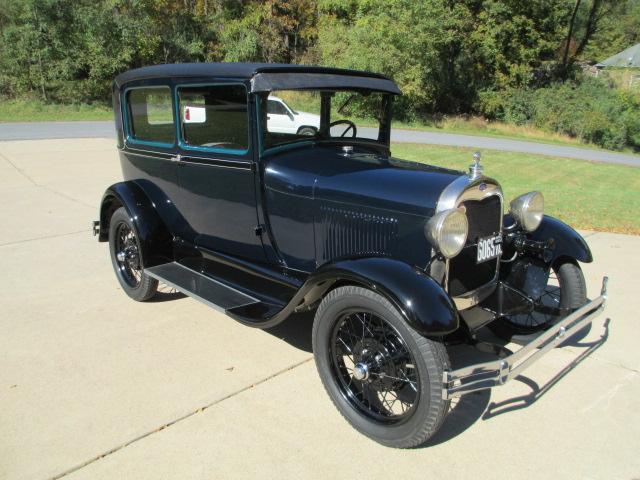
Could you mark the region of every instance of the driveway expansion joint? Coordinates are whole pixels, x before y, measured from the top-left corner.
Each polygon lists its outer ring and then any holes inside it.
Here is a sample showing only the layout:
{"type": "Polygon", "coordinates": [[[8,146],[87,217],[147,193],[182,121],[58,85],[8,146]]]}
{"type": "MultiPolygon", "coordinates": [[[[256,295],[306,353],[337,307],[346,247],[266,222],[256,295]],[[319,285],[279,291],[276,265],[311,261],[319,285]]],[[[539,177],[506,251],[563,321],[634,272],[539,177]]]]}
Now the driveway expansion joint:
{"type": "Polygon", "coordinates": [[[10,165],[20,174],[24,177],[31,183],[35,186],[40,186],[27,174],[13,163],[8,157],[1,153],[0,152],[0,157],[4,160],[10,165]]]}
{"type": "Polygon", "coordinates": [[[81,230],[59,234],[56,234],[40,237],[31,238],[3,243],[0,244],[0,247],[16,245],[24,243],[32,242],[42,240],[46,240],[61,237],[74,235],[82,233],[91,233],[90,228],[81,230]]]}
{"type": "Polygon", "coordinates": [[[100,454],[65,471],[50,477],[49,480],[57,480],[75,472],[81,469],[123,449],[153,434],[161,431],[208,409],[236,396],[265,383],[313,360],[313,357],[309,357],[247,386],[203,406],[199,407],[160,426],[135,437],[124,443],[100,454]]]}

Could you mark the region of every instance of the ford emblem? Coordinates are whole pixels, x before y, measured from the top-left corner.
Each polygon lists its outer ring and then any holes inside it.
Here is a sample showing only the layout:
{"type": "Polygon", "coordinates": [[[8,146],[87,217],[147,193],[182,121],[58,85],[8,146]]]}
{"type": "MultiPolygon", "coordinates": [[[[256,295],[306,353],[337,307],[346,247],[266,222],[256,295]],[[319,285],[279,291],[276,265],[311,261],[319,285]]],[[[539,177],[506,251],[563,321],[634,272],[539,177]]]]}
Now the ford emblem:
{"type": "Polygon", "coordinates": [[[479,190],[482,191],[483,191],[487,188],[487,184],[485,183],[481,183],[479,186],[479,190]]]}

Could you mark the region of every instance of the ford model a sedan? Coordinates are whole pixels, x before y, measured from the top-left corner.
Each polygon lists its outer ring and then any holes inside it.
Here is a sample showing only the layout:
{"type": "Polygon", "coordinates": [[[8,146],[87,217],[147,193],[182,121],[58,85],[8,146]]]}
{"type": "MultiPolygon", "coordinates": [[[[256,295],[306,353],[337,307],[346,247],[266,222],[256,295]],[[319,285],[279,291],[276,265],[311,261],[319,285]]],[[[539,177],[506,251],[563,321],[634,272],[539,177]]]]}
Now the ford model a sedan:
{"type": "Polygon", "coordinates": [[[94,229],[102,242],[109,242],[112,263],[123,290],[136,301],[152,299],[160,281],[202,301],[251,327],[269,328],[302,311],[315,311],[312,340],[317,369],[327,392],[339,411],[355,428],[384,445],[407,448],[423,443],[441,426],[454,396],[504,384],[564,339],[586,326],[603,310],[607,292],[588,302],[580,262],[592,262],[591,252],[582,237],[563,222],[543,214],[543,195],[535,191],[510,200],[508,214],[500,184],[484,175],[478,154],[468,173],[400,160],[390,156],[391,104],[400,91],[391,79],[371,73],[326,68],[267,64],[182,64],[147,67],[123,73],[115,80],[113,93],[118,145],[124,180],[106,189],[94,229]],[[493,361],[452,369],[446,347],[458,343],[476,344],[476,332],[487,325],[503,338],[524,334],[530,342],[514,353],[504,352],[493,361]]]}

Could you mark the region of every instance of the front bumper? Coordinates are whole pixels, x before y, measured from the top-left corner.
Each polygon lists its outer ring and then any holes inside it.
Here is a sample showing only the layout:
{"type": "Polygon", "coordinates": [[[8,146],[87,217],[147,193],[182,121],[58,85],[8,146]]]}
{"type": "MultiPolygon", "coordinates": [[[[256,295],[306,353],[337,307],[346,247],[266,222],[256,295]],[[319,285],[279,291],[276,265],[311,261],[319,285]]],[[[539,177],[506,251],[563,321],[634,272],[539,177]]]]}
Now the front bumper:
{"type": "Polygon", "coordinates": [[[515,353],[497,360],[473,365],[450,371],[445,371],[443,375],[443,386],[442,395],[445,400],[471,392],[487,389],[504,384],[517,376],[556,346],[592,322],[604,309],[607,298],[607,286],[608,278],[604,277],[600,296],[576,310],[515,353]]]}

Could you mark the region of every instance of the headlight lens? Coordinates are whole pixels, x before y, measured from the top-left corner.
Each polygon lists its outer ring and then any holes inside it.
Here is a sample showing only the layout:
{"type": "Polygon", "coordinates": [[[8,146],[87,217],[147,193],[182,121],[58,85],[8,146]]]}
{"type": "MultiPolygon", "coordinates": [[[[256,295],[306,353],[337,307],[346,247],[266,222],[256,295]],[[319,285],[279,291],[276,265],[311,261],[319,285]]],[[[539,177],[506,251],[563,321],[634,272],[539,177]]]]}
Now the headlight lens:
{"type": "Polygon", "coordinates": [[[510,204],[510,211],[513,216],[522,226],[526,231],[531,232],[537,229],[541,222],[544,214],[544,200],[543,195],[539,192],[530,192],[513,199],[510,204]]]}
{"type": "Polygon", "coordinates": [[[425,227],[425,233],[430,242],[441,254],[447,258],[452,258],[459,254],[466,242],[468,231],[468,223],[466,215],[462,209],[450,209],[435,215],[428,221],[425,227]]]}

